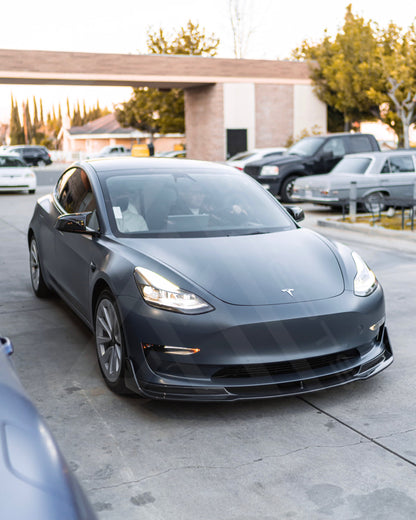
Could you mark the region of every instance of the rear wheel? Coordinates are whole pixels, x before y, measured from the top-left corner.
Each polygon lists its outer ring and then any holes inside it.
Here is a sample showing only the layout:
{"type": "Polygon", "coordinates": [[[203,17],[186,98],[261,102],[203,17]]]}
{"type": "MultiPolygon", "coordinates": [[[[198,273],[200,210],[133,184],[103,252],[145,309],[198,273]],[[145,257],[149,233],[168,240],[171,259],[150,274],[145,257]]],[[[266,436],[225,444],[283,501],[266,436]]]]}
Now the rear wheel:
{"type": "Polygon", "coordinates": [[[289,203],[294,202],[292,198],[293,190],[294,183],[298,176],[290,176],[283,180],[280,190],[280,200],[283,202],[289,203]]]}
{"type": "Polygon", "coordinates": [[[125,370],[125,349],[123,333],[121,322],[113,295],[108,290],[104,290],[101,294],[96,305],[95,318],[95,336],[97,357],[102,375],[107,385],[113,392],[121,394],[128,393],[124,380],[125,370]]]}
{"type": "Polygon", "coordinates": [[[46,166],[46,162],[44,160],[40,159],[37,163],[37,166],[40,167],[44,167],[46,166]]]}
{"type": "Polygon", "coordinates": [[[378,213],[385,210],[387,206],[386,203],[386,199],[384,194],[380,192],[375,192],[370,194],[365,197],[363,203],[366,211],[370,213],[378,213]]]}
{"type": "Polygon", "coordinates": [[[36,240],[34,236],[30,239],[30,249],[29,253],[30,257],[30,274],[32,286],[34,292],[38,297],[42,298],[50,296],[51,292],[45,283],[42,272],[40,260],[39,252],[36,240]]]}

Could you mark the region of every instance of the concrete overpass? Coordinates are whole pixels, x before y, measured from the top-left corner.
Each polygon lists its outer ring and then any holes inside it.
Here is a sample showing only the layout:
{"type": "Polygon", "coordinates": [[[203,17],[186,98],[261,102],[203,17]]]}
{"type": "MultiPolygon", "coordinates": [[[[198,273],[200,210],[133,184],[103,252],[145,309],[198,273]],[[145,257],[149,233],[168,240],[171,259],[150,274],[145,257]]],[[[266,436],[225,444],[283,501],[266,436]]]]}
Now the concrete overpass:
{"type": "Polygon", "coordinates": [[[313,93],[307,64],[285,61],[224,59],[189,56],[105,54],[90,53],[0,49],[0,83],[7,84],[81,85],[98,86],[145,86],[161,88],[185,88],[185,116],[188,156],[202,159],[222,160],[237,148],[245,147],[279,146],[284,145],[288,137],[317,125],[326,131],[326,109],[313,93]]]}

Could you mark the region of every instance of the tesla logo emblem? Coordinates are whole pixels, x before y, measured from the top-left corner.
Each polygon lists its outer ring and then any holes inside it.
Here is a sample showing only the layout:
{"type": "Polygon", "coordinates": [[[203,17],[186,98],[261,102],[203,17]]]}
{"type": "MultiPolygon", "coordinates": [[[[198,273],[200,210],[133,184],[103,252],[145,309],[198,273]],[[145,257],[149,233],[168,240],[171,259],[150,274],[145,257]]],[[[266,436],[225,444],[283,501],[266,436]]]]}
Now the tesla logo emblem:
{"type": "Polygon", "coordinates": [[[286,292],[287,293],[292,297],[294,297],[293,295],[294,289],[292,288],[288,288],[286,289],[282,289],[282,292],[286,292]]]}

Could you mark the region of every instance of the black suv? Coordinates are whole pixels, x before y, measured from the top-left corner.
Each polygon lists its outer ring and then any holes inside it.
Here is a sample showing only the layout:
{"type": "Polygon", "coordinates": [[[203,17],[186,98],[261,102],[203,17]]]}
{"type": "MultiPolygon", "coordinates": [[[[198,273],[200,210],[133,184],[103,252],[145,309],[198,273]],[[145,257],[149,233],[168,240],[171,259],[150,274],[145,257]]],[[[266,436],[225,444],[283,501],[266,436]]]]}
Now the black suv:
{"type": "Polygon", "coordinates": [[[295,144],[282,155],[251,162],[244,167],[244,172],[253,177],[273,194],[279,196],[282,202],[293,202],[291,196],[294,182],[297,177],[309,175],[327,173],[347,154],[380,150],[379,144],[373,135],[357,133],[340,133],[318,136],[306,137],[295,144]]]}
{"type": "Polygon", "coordinates": [[[43,166],[51,164],[52,160],[48,151],[46,147],[37,145],[18,145],[8,147],[7,151],[12,152],[17,154],[24,160],[26,164],[33,166],[43,166]]]}

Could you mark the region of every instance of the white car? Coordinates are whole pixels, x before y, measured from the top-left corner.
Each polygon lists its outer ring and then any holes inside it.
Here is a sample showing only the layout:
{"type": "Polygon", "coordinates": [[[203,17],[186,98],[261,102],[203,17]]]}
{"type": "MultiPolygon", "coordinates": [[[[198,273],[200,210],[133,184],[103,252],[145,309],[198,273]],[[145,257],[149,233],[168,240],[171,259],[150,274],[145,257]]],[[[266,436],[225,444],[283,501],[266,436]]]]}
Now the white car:
{"type": "Polygon", "coordinates": [[[0,191],[27,191],[30,193],[35,193],[37,185],[36,173],[16,154],[10,153],[0,153],[0,191]]]}
{"type": "Polygon", "coordinates": [[[240,152],[230,158],[226,162],[227,165],[232,166],[242,171],[247,163],[265,158],[265,157],[282,155],[287,149],[283,147],[276,147],[274,148],[256,148],[248,151],[240,152]]]}

